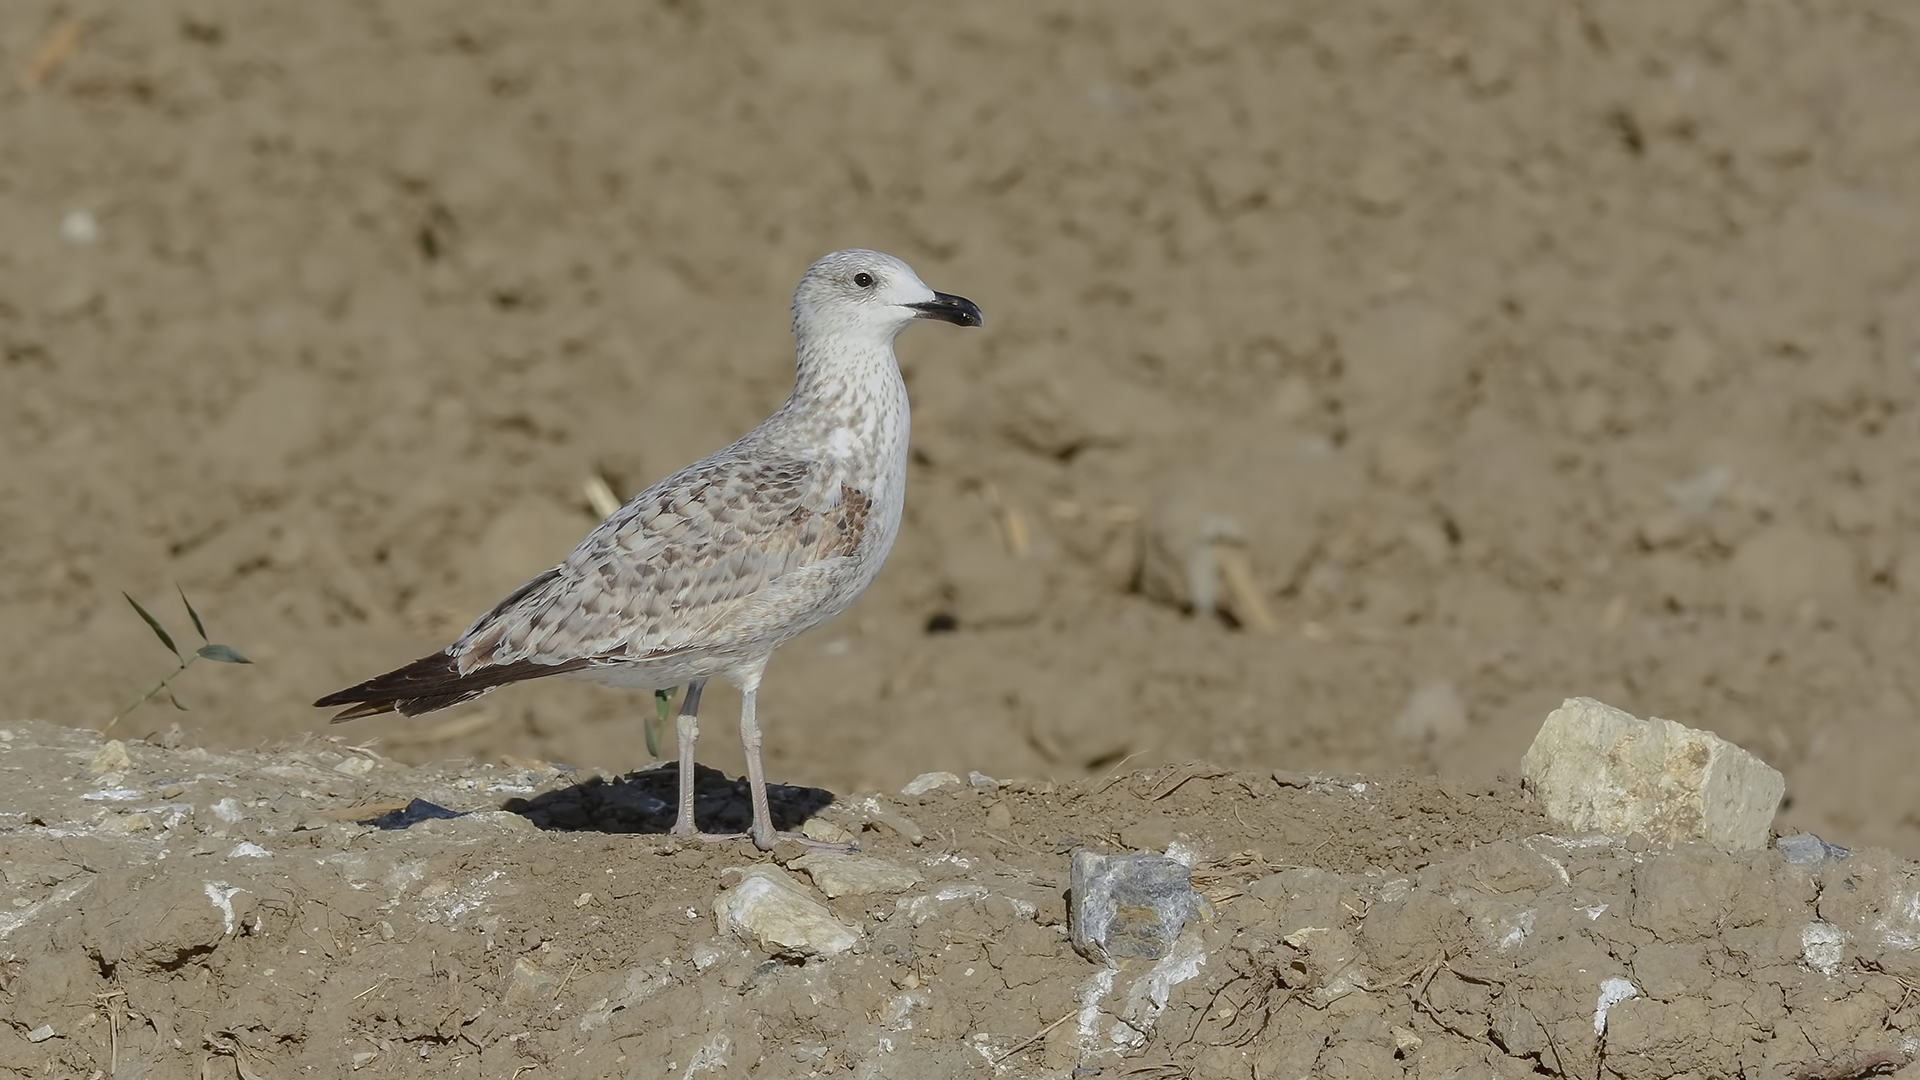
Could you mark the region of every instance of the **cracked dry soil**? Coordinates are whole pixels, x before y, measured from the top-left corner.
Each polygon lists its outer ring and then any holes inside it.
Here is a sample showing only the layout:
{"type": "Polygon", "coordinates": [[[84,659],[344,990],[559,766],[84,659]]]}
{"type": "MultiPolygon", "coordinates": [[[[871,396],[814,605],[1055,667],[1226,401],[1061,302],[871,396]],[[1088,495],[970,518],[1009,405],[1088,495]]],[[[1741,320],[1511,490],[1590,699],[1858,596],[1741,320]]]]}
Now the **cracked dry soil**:
{"type": "MultiPolygon", "coordinates": [[[[17,807],[0,816],[0,869],[9,902],[0,914],[0,1066],[14,1075],[247,1075],[749,1077],[1115,1076],[1298,1077],[1861,1077],[1905,1066],[1920,1045],[1920,868],[1883,850],[1796,867],[1771,850],[1739,855],[1553,832],[1513,784],[1250,773],[1196,763],[1058,784],[982,780],[911,797],[844,798],[818,812],[872,857],[910,870],[884,892],[819,898],[859,939],[836,956],[774,956],[715,923],[715,896],[764,857],[745,844],[690,845],[644,831],[622,800],[574,793],[649,782],[538,764],[405,766],[335,738],[261,752],[102,741],[95,733],[24,722],[0,730],[0,774],[17,807]],[[1066,924],[1067,853],[1081,846],[1108,851],[1185,849],[1207,912],[1166,960],[1097,967],[1070,949],[1066,924]],[[576,828],[543,831],[527,815],[565,801],[576,828]],[[383,823],[417,799],[460,814],[383,823]]],[[[738,788],[714,774],[702,796],[718,810],[738,788]]],[[[805,850],[790,842],[769,857],[789,865],[805,850]]],[[[785,791],[809,809],[826,793],[785,791]]]]}

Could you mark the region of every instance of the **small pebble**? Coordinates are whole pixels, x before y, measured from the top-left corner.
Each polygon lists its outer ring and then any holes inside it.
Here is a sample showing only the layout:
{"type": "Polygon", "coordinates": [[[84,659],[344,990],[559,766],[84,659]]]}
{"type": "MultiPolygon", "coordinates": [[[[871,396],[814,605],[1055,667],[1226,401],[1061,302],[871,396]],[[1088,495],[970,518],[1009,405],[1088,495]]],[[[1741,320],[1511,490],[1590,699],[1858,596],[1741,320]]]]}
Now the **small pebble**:
{"type": "Polygon", "coordinates": [[[870,798],[861,803],[861,809],[870,819],[891,829],[916,846],[924,843],[925,835],[918,825],[905,815],[874,798],[870,798]]]}
{"type": "Polygon", "coordinates": [[[102,825],[102,831],[110,835],[129,835],[135,833],[149,831],[152,827],[152,820],[147,814],[129,813],[108,818],[102,825]]]}
{"type": "Polygon", "coordinates": [[[93,754],[88,765],[88,771],[92,776],[103,777],[112,774],[122,775],[133,767],[124,741],[110,740],[102,745],[100,749],[93,754]]]}
{"type": "Polygon", "coordinates": [[[815,841],[828,844],[843,844],[853,841],[853,834],[836,823],[819,818],[810,818],[799,828],[802,834],[815,841]]]}
{"type": "Polygon", "coordinates": [[[900,792],[903,796],[916,797],[947,787],[962,785],[962,780],[957,774],[945,771],[922,773],[907,783],[900,792]]]}

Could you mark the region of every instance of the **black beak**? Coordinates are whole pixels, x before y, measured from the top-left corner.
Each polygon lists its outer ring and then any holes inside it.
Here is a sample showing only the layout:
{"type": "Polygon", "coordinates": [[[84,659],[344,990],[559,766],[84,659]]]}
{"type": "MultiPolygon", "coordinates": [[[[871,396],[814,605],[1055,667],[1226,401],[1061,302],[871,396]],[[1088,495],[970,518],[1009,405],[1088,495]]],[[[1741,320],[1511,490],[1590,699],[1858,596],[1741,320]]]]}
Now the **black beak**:
{"type": "Polygon", "coordinates": [[[933,301],[908,305],[919,313],[916,317],[950,322],[956,325],[978,327],[983,325],[983,316],[977,305],[968,299],[954,295],[936,292],[933,301]]]}

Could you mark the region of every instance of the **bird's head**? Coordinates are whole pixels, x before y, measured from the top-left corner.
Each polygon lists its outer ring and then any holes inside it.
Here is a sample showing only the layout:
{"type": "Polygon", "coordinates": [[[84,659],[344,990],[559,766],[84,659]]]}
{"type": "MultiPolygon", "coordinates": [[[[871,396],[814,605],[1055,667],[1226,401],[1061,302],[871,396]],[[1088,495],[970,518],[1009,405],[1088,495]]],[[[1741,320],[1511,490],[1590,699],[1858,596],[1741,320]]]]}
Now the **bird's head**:
{"type": "Polygon", "coordinates": [[[918,319],[935,319],[963,326],[981,326],[984,318],[972,300],[931,290],[903,260],[873,250],[849,249],[823,256],[807,270],[793,296],[794,331],[802,339],[822,334],[889,343],[907,326],[918,319]]]}

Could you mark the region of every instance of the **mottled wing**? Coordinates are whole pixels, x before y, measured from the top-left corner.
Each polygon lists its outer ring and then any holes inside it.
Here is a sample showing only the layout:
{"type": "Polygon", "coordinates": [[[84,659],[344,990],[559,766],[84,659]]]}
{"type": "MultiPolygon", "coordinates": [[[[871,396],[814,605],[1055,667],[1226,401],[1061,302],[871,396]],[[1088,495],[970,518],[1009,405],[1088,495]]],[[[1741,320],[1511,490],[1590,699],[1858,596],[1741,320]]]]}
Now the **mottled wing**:
{"type": "Polygon", "coordinates": [[[506,684],[605,664],[664,657],[725,642],[729,621],[758,591],[787,574],[856,552],[866,527],[872,499],[862,491],[825,479],[816,463],[787,459],[756,463],[724,455],[708,459],[643,492],[592,532],[563,563],[526,582],[478,620],[448,649],[321,699],[318,706],[348,705],[335,722],[391,711],[414,716],[472,699],[506,684]]]}
{"type": "Polygon", "coordinates": [[[559,567],[531,582],[476,623],[448,651],[464,674],[522,662],[546,665],[644,660],[715,644],[743,602],[783,575],[855,552],[865,529],[871,499],[863,492],[827,479],[818,463],[788,459],[757,463],[721,456],[696,465],[642,493],[596,529],[559,567]]]}

